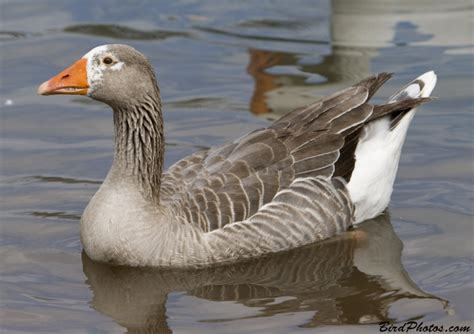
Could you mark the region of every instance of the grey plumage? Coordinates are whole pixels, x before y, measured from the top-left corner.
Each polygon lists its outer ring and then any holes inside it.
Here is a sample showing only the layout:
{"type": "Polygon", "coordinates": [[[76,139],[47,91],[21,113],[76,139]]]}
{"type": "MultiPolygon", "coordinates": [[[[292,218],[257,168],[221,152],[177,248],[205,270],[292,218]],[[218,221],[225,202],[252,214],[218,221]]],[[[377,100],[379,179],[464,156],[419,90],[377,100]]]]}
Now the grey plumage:
{"type": "MultiPolygon", "coordinates": [[[[105,45],[92,50],[83,57],[87,60],[87,95],[110,105],[114,112],[115,138],[116,144],[113,164],[105,181],[84,212],[81,222],[81,240],[88,255],[95,260],[138,266],[163,266],[194,267],[232,262],[269,253],[279,252],[328,238],[344,231],[358,219],[353,193],[369,214],[371,219],[388,205],[393,180],[380,178],[384,199],[372,211],[366,210],[370,203],[360,191],[350,191],[353,174],[362,172],[356,168],[356,157],[361,138],[373,124],[390,117],[393,129],[405,119],[404,115],[429,99],[419,97],[423,87],[410,86],[383,105],[372,105],[368,101],[392,74],[380,73],[306,107],[290,112],[266,128],[254,131],[220,147],[198,152],[179,161],[162,174],[164,150],[163,125],[160,94],[151,65],[143,55],[130,47],[122,45],[105,45]]],[[[409,119],[394,142],[381,143],[393,146],[393,157],[399,154],[409,119]]],[[[38,90],[43,94],[54,94],[47,81],[38,90]]],[[[390,174],[394,177],[398,160],[389,166],[390,174]]],[[[435,75],[427,73],[427,80],[433,80],[429,93],[434,86],[435,75]]],[[[356,181],[365,181],[359,176],[356,181]]]]}
{"type": "MultiPolygon", "coordinates": [[[[381,84],[390,78],[389,74],[381,73],[305,108],[288,113],[268,128],[257,130],[226,145],[206,152],[200,152],[171,166],[162,179],[162,203],[178,203],[176,209],[184,211],[185,221],[200,226],[205,233],[221,228],[227,224],[245,220],[255,214],[265,204],[270,202],[280,190],[286,189],[296,177],[317,177],[323,180],[333,177],[344,177],[348,182],[354,163],[353,154],[358,138],[358,131],[365,123],[401,109],[413,108],[430,99],[417,99],[405,100],[388,105],[376,106],[370,105],[367,101],[381,84]]],[[[318,187],[314,187],[312,197],[319,199],[318,187]]],[[[346,225],[350,224],[350,217],[346,225]]]]}
{"type": "MultiPolygon", "coordinates": [[[[435,300],[445,301],[424,292],[412,281],[402,266],[402,243],[395,233],[387,213],[362,225],[356,230],[332,239],[288,252],[270,255],[241,263],[197,270],[158,270],[151,268],[135,268],[112,266],[92,261],[84,253],[82,259],[83,269],[93,294],[91,306],[98,311],[114,319],[131,333],[166,333],[168,297],[179,293],[207,300],[241,304],[255,311],[250,317],[262,317],[304,312],[305,327],[311,326],[356,323],[364,323],[370,318],[374,323],[393,320],[392,306],[399,300],[433,299],[432,307],[437,304],[435,300]],[[361,233],[367,237],[360,238],[361,233]]],[[[229,314],[223,320],[219,314],[212,316],[213,308],[211,308],[212,321],[233,320],[242,316],[241,312],[229,314]]]]}

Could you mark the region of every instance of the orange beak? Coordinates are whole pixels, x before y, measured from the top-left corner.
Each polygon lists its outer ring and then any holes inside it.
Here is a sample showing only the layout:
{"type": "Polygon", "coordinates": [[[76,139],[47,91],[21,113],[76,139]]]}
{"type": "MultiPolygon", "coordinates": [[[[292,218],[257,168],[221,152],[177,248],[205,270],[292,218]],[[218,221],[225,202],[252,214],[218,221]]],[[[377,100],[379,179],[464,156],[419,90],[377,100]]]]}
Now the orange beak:
{"type": "Polygon", "coordinates": [[[87,63],[87,59],[82,58],[60,73],[49,80],[40,85],[38,89],[38,94],[43,95],[63,94],[82,95],[86,95],[89,87],[87,77],[87,71],[86,67],[87,63]]]}

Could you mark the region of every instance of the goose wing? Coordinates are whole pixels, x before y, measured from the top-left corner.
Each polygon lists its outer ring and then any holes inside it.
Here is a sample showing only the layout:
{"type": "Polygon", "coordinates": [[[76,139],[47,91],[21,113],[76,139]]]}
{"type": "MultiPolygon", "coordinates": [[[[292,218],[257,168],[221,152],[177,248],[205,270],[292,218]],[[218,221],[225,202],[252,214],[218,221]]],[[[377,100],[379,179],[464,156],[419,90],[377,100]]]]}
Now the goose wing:
{"type": "Polygon", "coordinates": [[[425,101],[425,99],[406,100],[382,106],[374,106],[367,102],[374,93],[392,75],[385,73],[381,73],[323,99],[305,108],[295,110],[287,114],[267,128],[256,130],[228,144],[206,151],[198,152],[174,164],[162,178],[161,199],[181,214],[184,220],[200,226],[203,231],[210,232],[232,223],[243,221],[253,216],[266,204],[271,202],[279,191],[286,189],[297,178],[309,178],[328,179],[339,176],[349,181],[354,165],[354,152],[362,126],[374,119],[404,108],[411,108],[425,101]]]}

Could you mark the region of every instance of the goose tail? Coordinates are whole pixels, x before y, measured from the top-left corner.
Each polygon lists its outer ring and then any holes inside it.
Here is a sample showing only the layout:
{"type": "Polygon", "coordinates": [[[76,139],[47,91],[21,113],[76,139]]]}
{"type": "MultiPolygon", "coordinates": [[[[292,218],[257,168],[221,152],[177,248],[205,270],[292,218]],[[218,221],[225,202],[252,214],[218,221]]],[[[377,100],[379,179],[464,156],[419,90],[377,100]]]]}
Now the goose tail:
{"type": "MultiPolygon", "coordinates": [[[[347,187],[352,201],[355,206],[355,224],[375,217],[382,213],[389,203],[398,167],[401,151],[409,125],[416,112],[416,108],[404,109],[400,108],[394,110],[385,116],[374,120],[365,125],[361,132],[355,152],[355,162],[354,169],[347,187]]],[[[437,78],[434,72],[430,71],[415,79],[389,98],[388,105],[401,101],[429,97],[436,84],[437,78]]]]}

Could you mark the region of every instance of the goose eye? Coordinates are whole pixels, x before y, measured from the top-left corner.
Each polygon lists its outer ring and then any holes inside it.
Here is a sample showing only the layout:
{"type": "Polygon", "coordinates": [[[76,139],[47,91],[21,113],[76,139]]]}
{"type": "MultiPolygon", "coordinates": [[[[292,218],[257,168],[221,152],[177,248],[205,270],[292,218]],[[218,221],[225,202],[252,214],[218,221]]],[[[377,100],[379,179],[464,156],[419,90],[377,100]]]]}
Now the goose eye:
{"type": "Polygon", "coordinates": [[[113,59],[109,57],[105,57],[102,61],[104,62],[102,63],[109,65],[113,63],[113,59]]]}

